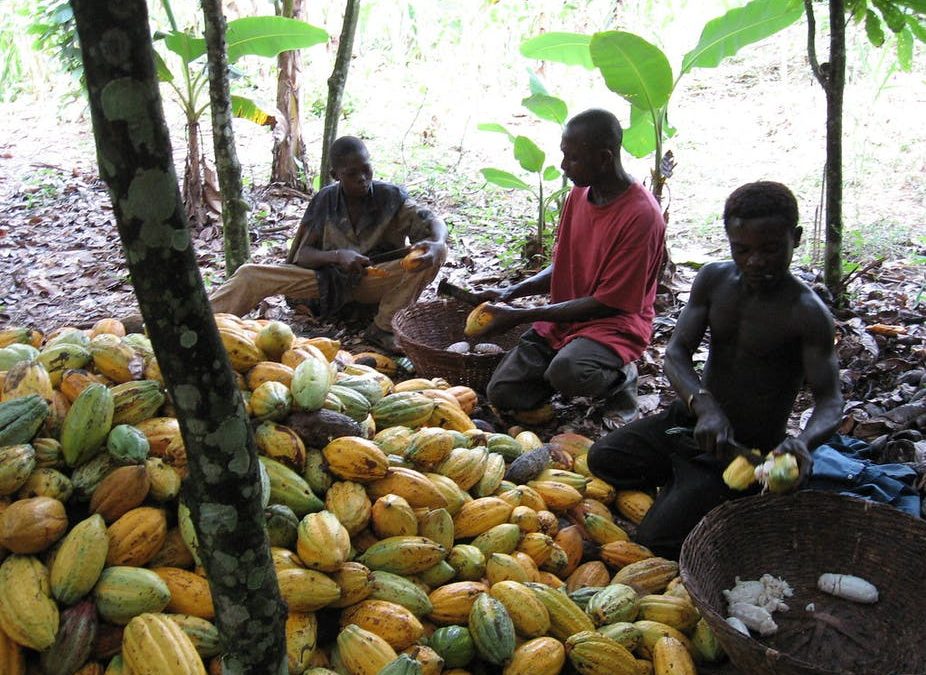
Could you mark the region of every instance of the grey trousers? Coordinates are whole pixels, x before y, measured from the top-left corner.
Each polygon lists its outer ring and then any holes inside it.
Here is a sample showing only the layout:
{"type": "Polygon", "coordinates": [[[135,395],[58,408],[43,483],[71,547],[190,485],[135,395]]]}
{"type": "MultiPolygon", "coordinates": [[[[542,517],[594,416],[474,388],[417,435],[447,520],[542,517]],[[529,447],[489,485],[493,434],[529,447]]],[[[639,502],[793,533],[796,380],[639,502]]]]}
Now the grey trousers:
{"type": "Polygon", "coordinates": [[[632,363],[626,365],[616,353],[600,343],[584,338],[577,338],[558,351],[551,348],[547,341],[531,328],[522,335],[517,346],[508,353],[496,369],[487,387],[488,400],[498,409],[504,411],[531,410],[543,405],[555,391],[567,397],[583,396],[597,398],[610,396],[625,385],[635,387],[636,368],[632,363]]]}

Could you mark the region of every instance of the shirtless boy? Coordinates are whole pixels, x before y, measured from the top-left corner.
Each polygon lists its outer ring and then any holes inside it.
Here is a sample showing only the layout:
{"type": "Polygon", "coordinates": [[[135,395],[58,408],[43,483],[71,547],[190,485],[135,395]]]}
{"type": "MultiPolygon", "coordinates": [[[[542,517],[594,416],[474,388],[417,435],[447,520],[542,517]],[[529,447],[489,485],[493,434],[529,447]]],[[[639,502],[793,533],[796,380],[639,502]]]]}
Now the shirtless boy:
{"type": "Polygon", "coordinates": [[[736,189],[725,202],[724,223],[733,261],[706,265],[693,281],[690,299],[681,314],[666,351],[665,372],[680,398],[662,413],[629,424],[603,437],[591,447],[588,462],[592,472],[618,489],[661,490],[637,531],[636,540],[659,555],[676,558],[686,535],[709,510],[738,494],[725,487],[721,474],[732,457],[732,441],[761,451],[788,452],[797,456],[803,481],[812,467],[810,451],[833,435],[842,413],[832,318],[817,295],[788,271],[794,251],[800,240],[797,202],[787,187],[775,182],[755,182],[736,189]],[[799,390],[805,383],[814,397],[815,408],[804,429],[796,436],[786,435],[787,422],[799,390]],[[701,376],[695,369],[692,357],[709,330],[709,355],[701,376]],[[694,427],[693,439],[664,433],[671,427],[694,427]]]}

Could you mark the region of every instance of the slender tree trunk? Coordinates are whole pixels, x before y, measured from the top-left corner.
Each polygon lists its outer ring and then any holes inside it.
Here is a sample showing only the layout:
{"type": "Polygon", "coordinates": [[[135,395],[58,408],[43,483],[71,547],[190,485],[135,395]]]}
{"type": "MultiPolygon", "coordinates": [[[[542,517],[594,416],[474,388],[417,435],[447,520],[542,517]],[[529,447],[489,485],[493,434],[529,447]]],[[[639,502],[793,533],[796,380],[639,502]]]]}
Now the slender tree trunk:
{"type": "Polygon", "coordinates": [[[842,131],[846,60],[845,43],[845,13],[843,0],[830,0],[830,49],[829,86],[826,90],[827,111],[826,136],[826,214],[825,283],[834,295],[837,305],[843,305],[845,289],[841,287],[843,273],[841,255],[843,224],[842,212],[843,192],[842,157],[842,131]]]}
{"type": "Polygon", "coordinates": [[[229,90],[226,39],[226,23],[222,8],[221,0],[202,0],[209,75],[210,106],[216,166],[222,198],[222,211],[226,272],[229,277],[250,258],[247,213],[249,208],[243,196],[240,164],[237,157],[232,121],[233,117],[229,90]]]}
{"type": "Polygon", "coordinates": [[[175,174],[171,147],[154,69],[146,3],[142,0],[123,0],[118,3],[72,0],[80,40],[101,177],[108,185],[117,226],[136,294],[168,392],[176,408],[188,457],[189,476],[183,483],[183,500],[190,508],[216,610],[216,623],[225,646],[224,673],[266,675],[286,672],[284,625],[286,609],[280,598],[266,536],[260,499],[258,459],[248,421],[212,315],[199,272],[175,174]]]}
{"type": "MultiPolygon", "coordinates": [[[[306,180],[306,149],[301,126],[300,78],[301,58],[298,49],[280,53],[278,57],[277,108],[282,113],[285,132],[281,134],[274,133],[274,139],[271,181],[280,183],[293,188],[305,191],[308,187],[306,180]]],[[[290,18],[303,19],[303,0],[284,0],[281,16],[290,18]]]]}
{"type": "Polygon", "coordinates": [[[826,159],[824,175],[825,227],[825,246],[824,281],[837,306],[844,303],[844,294],[841,252],[843,224],[842,215],[843,185],[842,176],[842,124],[846,61],[845,42],[845,9],[844,0],[829,0],[830,47],[829,62],[820,64],[817,58],[815,44],[816,24],[811,0],[804,0],[808,24],[808,58],[812,71],[824,90],[826,101],[826,159]]]}
{"type": "Polygon", "coordinates": [[[187,149],[183,186],[183,199],[187,212],[187,216],[196,230],[201,230],[205,224],[205,215],[203,207],[202,156],[200,146],[201,134],[199,124],[194,121],[188,121],[186,127],[187,149]]]}
{"type": "Polygon", "coordinates": [[[322,155],[319,178],[321,187],[331,183],[329,152],[330,146],[337,137],[338,122],[341,112],[341,103],[349,69],[353,48],[353,44],[359,13],[360,0],[346,0],[345,10],[338,49],[332,74],[328,80],[329,91],[325,119],[322,146],[322,155]]]}

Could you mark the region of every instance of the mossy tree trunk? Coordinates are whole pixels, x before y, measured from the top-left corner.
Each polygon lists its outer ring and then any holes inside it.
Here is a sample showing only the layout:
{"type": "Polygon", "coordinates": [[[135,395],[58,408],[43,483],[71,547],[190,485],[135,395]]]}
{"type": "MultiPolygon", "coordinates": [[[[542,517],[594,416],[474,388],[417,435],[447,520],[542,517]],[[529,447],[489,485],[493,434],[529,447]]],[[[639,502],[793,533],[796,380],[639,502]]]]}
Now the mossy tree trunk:
{"type": "Polygon", "coordinates": [[[100,173],[109,189],[116,221],[134,288],[167,388],[177,412],[188,457],[189,476],[183,484],[183,498],[191,512],[216,610],[216,623],[224,642],[224,673],[264,675],[286,672],[284,625],[286,608],[281,601],[263,524],[257,456],[247,417],[216,327],[197,266],[174,168],[170,143],[154,69],[146,3],[142,0],[103,3],[92,0],[72,0],[82,52],[100,173]]]}
{"type": "MultiPolygon", "coordinates": [[[[307,175],[306,150],[301,123],[300,81],[301,59],[299,50],[291,50],[280,53],[278,57],[277,106],[283,117],[284,132],[278,134],[275,128],[271,180],[289,187],[304,191],[308,189],[307,175]]],[[[284,0],[281,11],[282,16],[290,18],[303,19],[303,0],[284,0]]]]}
{"type": "Polygon", "coordinates": [[[846,18],[844,0],[829,0],[829,21],[830,31],[829,62],[821,64],[817,60],[815,45],[815,19],[811,0],[805,0],[805,10],[808,21],[808,57],[813,73],[823,88],[826,100],[826,158],[824,174],[825,186],[825,247],[824,280],[837,306],[845,302],[841,253],[843,225],[842,211],[843,193],[842,154],[842,131],[846,60],[845,34],[846,18]]]}
{"type": "Polygon", "coordinates": [[[226,22],[222,10],[221,0],[202,0],[209,78],[210,104],[214,150],[218,177],[222,198],[222,211],[226,272],[229,277],[250,258],[247,215],[248,206],[243,196],[241,169],[237,156],[232,123],[233,116],[229,90],[226,39],[226,22]]]}
{"type": "Polygon", "coordinates": [[[337,136],[338,123],[341,112],[341,103],[349,69],[353,48],[353,43],[359,16],[360,0],[346,0],[345,10],[337,53],[332,73],[328,80],[329,89],[324,126],[322,144],[322,156],[320,168],[320,186],[325,186],[331,182],[329,148],[337,136]]]}

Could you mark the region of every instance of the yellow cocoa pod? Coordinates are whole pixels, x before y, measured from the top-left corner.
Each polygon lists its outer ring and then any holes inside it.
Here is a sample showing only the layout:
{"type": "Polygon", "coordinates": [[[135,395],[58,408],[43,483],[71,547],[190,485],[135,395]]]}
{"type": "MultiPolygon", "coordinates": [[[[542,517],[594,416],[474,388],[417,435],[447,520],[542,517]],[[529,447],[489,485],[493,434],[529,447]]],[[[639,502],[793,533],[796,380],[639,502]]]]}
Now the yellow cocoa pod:
{"type": "Polygon", "coordinates": [[[723,479],[727,486],[734,490],[742,491],[747,489],[756,482],[755,473],[755,468],[749,460],[742,456],[736,456],[729,464],[723,473],[723,479]]]}
{"type": "Polygon", "coordinates": [[[453,518],[455,539],[469,538],[477,536],[497,525],[507,522],[512,512],[512,505],[497,497],[483,497],[464,504],[459,511],[453,518]]]}
{"type": "Polygon", "coordinates": [[[323,572],[295,567],[281,569],[277,568],[277,578],[282,599],[286,602],[290,611],[305,612],[312,612],[327,606],[339,599],[341,594],[340,588],[334,580],[323,572]]]}
{"type": "Polygon", "coordinates": [[[206,673],[201,657],[197,653],[192,641],[183,631],[178,624],[163,614],[145,613],[133,618],[126,627],[123,635],[122,654],[127,669],[134,675],[155,675],[168,672],[174,675],[205,675],[206,673]]]}
{"type": "Polygon", "coordinates": [[[304,673],[312,667],[312,658],[316,651],[318,623],[314,612],[297,612],[289,611],[285,625],[286,647],[289,672],[295,674],[304,673]]]}
{"type": "Polygon", "coordinates": [[[344,609],[341,614],[340,623],[342,628],[352,624],[376,634],[387,642],[393,649],[400,650],[407,648],[420,639],[424,633],[424,628],[416,616],[408,609],[398,604],[381,600],[366,600],[344,609]]]}
{"type": "Polygon", "coordinates": [[[365,566],[357,562],[345,562],[336,572],[332,573],[331,577],[341,590],[340,598],[329,605],[338,608],[348,607],[367,599],[373,592],[373,573],[365,566]]]}
{"type": "Polygon", "coordinates": [[[492,323],[493,315],[488,310],[489,302],[483,302],[472,310],[467,316],[464,333],[467,337],[471,337],[483,331],[492,323]]]}
{"type": "Polygon", "coordinates": [[[354,624],[350,624],[343,628],[338,635],[336,643],[338,656],[346,671],[354,675],[376,675],[388,664],[397,658],[395,651],[386,640],[377,635],[354,624]]]}
{"type": "Polygon", "coordinates": [[[152,570],[165,582],[170,592],[170,601],[164,611],[182,614],[186,614],[209,620],[215,618],[215,612],[208,582],[204,577],[184,569],[173,567],[159,567],[152,570]]]}
{"type": "Polygon", "coordinates": [[[142,378],[145,365],[144,358],[140,355],[127,343],[122,338],[110,333],[102,333],[91,339],[89,348],[96,371],[112,381],[118,383],[122,383],[142,378]]]}
{"type": "Polygon", "coordinates": [[[372,441],[356,436],[345,436],[332,440],[322,451],[331,473],[342,479],[363,483],[369,483],[386,477],[389,466],[388,458],[372,441]]]}
{"type": "Polygon", "coordinates": [[[372,506],[371,515],[371,523],[374,533],[381,539],[396,536],[414,536],[418,534],[418,521],[414,511],[405,499],[393,494],[388,494],[377,499],[372,506]]]}
{"type": "Polygon", "coordinates": [[[624,518],[635,524],[639,524],[653,504],[653,497],[645,492],[633,490],[625,490],[615,492],[614,504],[618,512],[624,518]]]}
{"type": "Polygon", "coordinates": [[[350,535],[334,514],[328,511],[322,511],[315,513],[310,513],[303,517],[297,528],[297,553],[307,568],[328,572],[337,572],[350,555],[350,535]]]}
{"type": "Polygon", "coordinates": [[[254,341],[256,346],[267,355],[270,359],[278,361],[282,354],[291,347],[294,339],[294,334],[290,326],[280,321],[272,320],[260,328],[254,341]]]}
{"type": "Polygon", "coordinates": [[[347,531],[350,536],[356,535],[366,528],[371,518],[372,504],[362,484],[350,481],[340,481],[332,483],[325,493],[325,509],[334,514],[347,531]]]}
{"type": "Polygon", "coordinates": [[[561,642],[551,637],[538,637],[523,643],[515,649],[511,659],[503,670],[503,675],[556,675],[560,673],[565,663],[565,649],[561,642]]]}
{"type": "Polygon", "coordinates": [[[433,610],[426,616],[434,623],[440,625],[467,625],[471,608],[477,597],[489,590],[485,584],[475,581],[462,581],[447,584],[439,587],[430,593],[429,597],[433,610]]]}
{"type": "Polygon", "coordinates": [[[491,585],[490,595],[503,604],[512,620],[516,632],[521,636],[527,638],[535,638],[546,634],[550,627],[550,615],[545,605],[530,589],[521,582],[514,580],[503,580],[491,585]]]}

